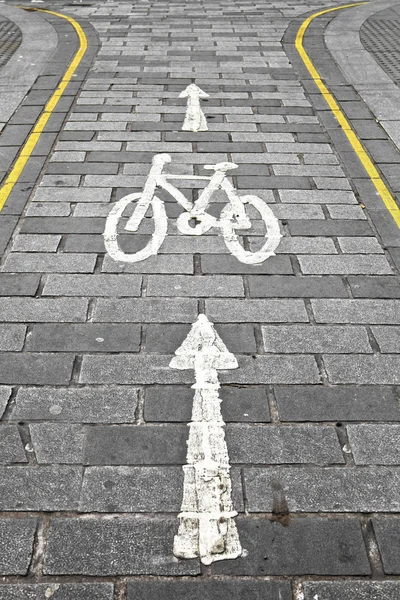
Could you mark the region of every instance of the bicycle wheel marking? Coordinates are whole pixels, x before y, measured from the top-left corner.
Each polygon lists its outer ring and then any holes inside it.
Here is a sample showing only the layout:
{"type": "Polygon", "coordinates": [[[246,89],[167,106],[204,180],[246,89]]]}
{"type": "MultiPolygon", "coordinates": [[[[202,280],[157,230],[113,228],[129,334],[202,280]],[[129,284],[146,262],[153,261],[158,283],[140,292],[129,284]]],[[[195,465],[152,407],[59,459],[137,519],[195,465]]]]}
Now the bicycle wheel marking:
{"type": "Polygon", "coordinates": [[[195,84],[191,84],[186,87],[186,89],[180,93],[179,98],[187,98],[187,106],[185,118],[182,128],[183,131],[199,132],[200,131],[208,131],[208,128],[206,118],[200,106],[200,99],[206,99],[210,97],[195,84]]]}
{"type": "Polygon", "coordinates": [[[107,218],[103,236],[106,249],[111,258],[118,262],[132,263],[142,261],[157,253],[167,235],[168,221],[163,202],[155,196],[156,189],[161,188],[168,192],[185,210],[177,219],[177,228],[183,235],[202,235],[213,227],[219,229],[230,252],[241,262],[247,264],[259,264],[274,255],[281,238],[279,223],[273,212],[261,198],[251,195],[239,196],[232,184],[226,177],[226,172],[237,167],[234,163],[225,162],[214,165],[204,165],[205,169],[214,170],[212,177],[200,176],[163,174],[163,168],[166,163],[171,162],[171,157],[165,153],[153,156],[152,166],[142,192],[125,196],[114,205],[107,218]],[[129,218],[125,226],[126,232],[136,232],[151,206],[154,230],[148,243],[143,249],[127,254],[120,248],[118,226],[125,210],[131,202],[136,204],[133,213],[129,218]],[[251,207],[258,214],[265,229],[265,242],[259,251],[253,252],[245,249],[240,242],[236,230],[250,230],[252,225],[245,207],[251,207]],[[190,202],[179,190],[167,181],[167,179],[194,180],[207,180],[208,184],[194,203],[190,202]],[[227,205],[223,208],[219,219],[206,212],[214,193],[219,190],[225,191],[227,198],[227,205]],[[194,227],[190,224],[194,220],[194,227]]]}
{"type": "Polygon", "coordinates": [[[224,431],[225,425],[220,410],[218,369],[237,369],[238,365],[236,358],[227,348],[205,315],[201,314],[193,325],[182,345],[175,352],[175,356],[171,361],[169,367],[177,369],[195,369],[195,383],[192,387],[195,391],[191,421],[189,425],[189,434],[187,454],[187,464],[183,466],[184,476],[183,498],[179,517],[180,523],[178,533],[174,538],[173,553],[179,558],[189,559],[198,557],[206,566],[217,560],[235,559],[243,553],[234,519],[237,513],[233,508],[229,460],[224,431]]]}

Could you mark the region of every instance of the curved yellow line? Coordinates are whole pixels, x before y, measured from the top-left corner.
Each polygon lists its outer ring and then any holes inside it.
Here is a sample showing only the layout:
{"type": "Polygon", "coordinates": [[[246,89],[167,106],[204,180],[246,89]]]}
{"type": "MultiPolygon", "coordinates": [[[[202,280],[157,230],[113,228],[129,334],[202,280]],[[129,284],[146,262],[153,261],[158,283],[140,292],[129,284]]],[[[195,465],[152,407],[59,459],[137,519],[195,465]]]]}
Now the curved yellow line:
{"type": "Polygon", "coordinates": [[[298,31],[295,42],[295,46],[307,69],[341,127],[380,196],[383,202],[400,229],[400,209],[381,177],[375,166],[369,157],[358,137],[335,100],[333,96],[323,82],[319,74],[303,46],[303,40],[305,32],[312,21],[317,17],[325,14],[331,12],[364,4],[366,2],[358,2],[360,3],[349,4],[320,11],[310,16],[303,22],[298,31]]]}
{"type": "Polygon", "coordinates": [[[17,182],[33,151],[52,113],[57,105],[72,77],[80,63],[87,49],[87,39],[81,27],[75,20],[68,16],[48,10],[42,9],[33,9],[35,10],[48,13],[64,19],[70,22],[77,33],[79,39],[80,45],[60,83],[48,101],[26,142],[22,147],[10,173],[7,177],[4,184],[0,189],[0,211],[2,210],[14,186],[17,182]]]}

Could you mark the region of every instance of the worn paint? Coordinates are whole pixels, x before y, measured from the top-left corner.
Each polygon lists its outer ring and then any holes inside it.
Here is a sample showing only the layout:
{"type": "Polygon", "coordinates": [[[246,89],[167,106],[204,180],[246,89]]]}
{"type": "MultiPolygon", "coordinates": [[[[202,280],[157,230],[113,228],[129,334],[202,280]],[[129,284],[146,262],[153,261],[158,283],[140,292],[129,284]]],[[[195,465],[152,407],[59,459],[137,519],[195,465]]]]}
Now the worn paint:
{"type": "Polygon", "coordinates": [[[192,387],[195,391],[191,421],[189,425],[189,434],[187,454],[187,463],[184,467],[184,486],[178,534],[174,538],[173,553],[180,558],[200,558],[203,563],[207,565],[215,561],[236,558],[241,555],[242,550],[234,518],[238,513],[234,511],[231,494],[230,466],[224,431],[225,426],[220,409],[218,369],[237,369],[238,365],[236,358],[227,348],[205,315],[200,315],[191,330],[171,361],[170,367],[178,369],[195,369],[195,383],[192,387]]]}
{"type": "Polygon", "coordinates": [[[187,98],[187,105],[185,119],[182,128],[183,131],[190,131],[195,132],[204,131],[208,131],[208,128],[206,118],[200,106],[200,99],[206,99],[210,97],[194,83],[187,86],[185,90],[180,93],[179,98],[187,98]]]}

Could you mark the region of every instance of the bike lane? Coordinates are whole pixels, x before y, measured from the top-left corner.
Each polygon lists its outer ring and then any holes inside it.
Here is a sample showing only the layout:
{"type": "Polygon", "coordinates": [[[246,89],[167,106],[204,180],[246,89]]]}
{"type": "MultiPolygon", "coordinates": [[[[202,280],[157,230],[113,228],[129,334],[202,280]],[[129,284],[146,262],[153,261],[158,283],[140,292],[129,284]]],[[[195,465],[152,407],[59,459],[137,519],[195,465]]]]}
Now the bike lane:
{"type": "MultiPolygon", "coordinates": [[[[216,4],[125,2],[63,7],[75,19],[87,18],[100,36],[102,48],[84,81],[2,263],[2,278],[36,273],[39,284],[31,296],[0,299],[3,335],[2,371],[3,413],[2,526],[8,544],[1,591],[5,598],[23,597],[134,598],[264,595],[281,600],[316,597],[320,585],[334,598],[347,594],[398,593],[398,582],[367,583],[393,573],[388,546],[397,521],[386,517],[397,508],[399,477],[396,458],[399,410],[394,386],[398,385],[398,290],[393,268],[353,192],[353,186],[280,44],[291,18],[321,6],[235,2],[216,4]],[[175,221],[183,209],[163,190],[156,190],[169,215],[168,234],[157,255],[135,263],[116,261],[106,254],[102,235],[111,205],[129,193],[141,193],[156,153],[168,153],[172,159],[164,171],[186,179],[171,181],[190,200],[197,200],[201,183],[196,177],[210,175],[203,165],[227,161],[239,165],[230,175],[239,195],[252,194],[266,202],[280,222],[283,237],[274,256],[257,265],[244,264],[229,252],[218,229],[210,229],[201,236],[181,235],[175,221]],[[186,447],[193,395],[193,363],[170,367],[174,352],[183,345],[198,315],[205,313],[240,366],[218,373],[231,471],[232,497],[243,556],[206,566],[196,559],[177,559],[172,553],[185,484],[181,465],[189,464],[186,447]],[[187,99],[180,94],[194,82],[210,96],[200,101],[209,131],[183,132],[187,99]],[[315,577],[332,583],[302,585],[302,579],[315,577]],[[385,512],[385,517],[370,521],[367,514],[385,512]],[[366,581],[331,582],[343,576],[366,581]],[[24,541],[17,560],[16,539],[24,541]]],[[[125,254],[135,253],[147,243],[152,219],[145,219],[137,233],[123,233],[118,237],[125,254]]],[[[242,233],[243,248],[253,252],[262,246],[264,230],[257,213],[250,212],[253,228],[242,233]]],[[[218,191],[208,213],[218,217],[227,197],[218,191]]]]}

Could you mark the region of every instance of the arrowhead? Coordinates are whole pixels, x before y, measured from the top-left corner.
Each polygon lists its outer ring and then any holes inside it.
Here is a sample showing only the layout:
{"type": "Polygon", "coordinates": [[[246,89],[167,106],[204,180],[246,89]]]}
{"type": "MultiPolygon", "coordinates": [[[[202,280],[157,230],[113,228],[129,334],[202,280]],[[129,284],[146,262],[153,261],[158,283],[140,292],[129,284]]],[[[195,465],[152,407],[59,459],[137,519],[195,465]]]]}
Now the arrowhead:
{"type": "Polygon", "coordinates": [[[216,331],[213,325],[205,315],[201,314],[193,325],[187,336],[181,345],[175,352],[175,356],[171,361],[169,366],[178,369],[192,369],[198,366],[198,362],[199,357],[203,356],[209,367],[216,369],[233,369],[238,368],[238,364],[234,355],[228,351],[226,346],[216,331]]]}
{"type": "Polygon", "coordinates": [[[191,84],[187,86],[185,90],[184,90],[179,94],[179,98],[186,98],[190,96],[197,96],[200,98],[204,99],[209,98],[209,95],[202,90],[195,84],[191,84]]]}

